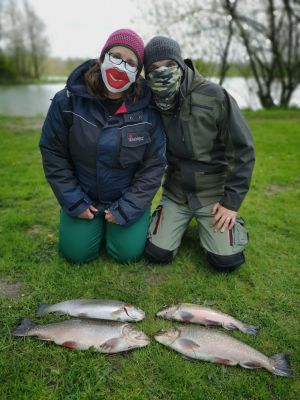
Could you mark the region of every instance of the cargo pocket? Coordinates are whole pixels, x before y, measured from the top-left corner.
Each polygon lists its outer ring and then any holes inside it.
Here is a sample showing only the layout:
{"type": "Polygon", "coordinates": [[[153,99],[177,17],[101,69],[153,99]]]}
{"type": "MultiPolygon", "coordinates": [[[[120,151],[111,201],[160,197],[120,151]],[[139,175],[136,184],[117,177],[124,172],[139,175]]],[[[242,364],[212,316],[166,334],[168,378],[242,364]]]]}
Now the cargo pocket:
{"type": "Polygon", "coordinates": [[[232,229],[230,231],[230,242],[231,246],[238,251],[243,251],[243,250],[246,246],[248,244],[249,238],[248,233],[244,227],[244,220],[240,217],[236,217],[236,222],[232,229]]]}
{"type": "Polygon", "coordinates": [[[120,155],[119,160],[122,167],[125,168],[128,166],[142,162],[147,145],[151,140],[148,132],[134,132],[127,128],[128,129],[123,129],[121,135],[121,142],[120,155]]]}
{"type": "Polygon", "coordinates": [[[158,234],[160,229],[161,224],[163,217],[163,205],[158,205],[158,206],[152,214],[151,221],[149,229],[148,237],[150,238],[154,235],[158,234]]]}

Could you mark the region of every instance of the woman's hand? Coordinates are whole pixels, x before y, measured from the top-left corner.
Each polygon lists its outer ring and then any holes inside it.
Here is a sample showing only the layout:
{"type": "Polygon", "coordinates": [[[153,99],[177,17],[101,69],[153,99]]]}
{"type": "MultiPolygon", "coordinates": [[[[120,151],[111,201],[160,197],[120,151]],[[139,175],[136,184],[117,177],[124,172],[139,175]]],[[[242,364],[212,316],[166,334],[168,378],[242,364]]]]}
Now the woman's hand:
{"type": "Polygon", "coordinates": [[[116,220],[112,214],[109,210],[105,210],[104,213],[105,211],[105,220],[108,222],[116,224],[119,224],[116,220]]]}
{"type": "Polygon", "coordinates": [[[80,213],[77,217],[81,219],[90,219],[90,220],[94,219],[94,215],[93,212],[98,212],[98,209],[91,205],[86,209],[86,210],[80,213]]]}
{"type": "Polygon", "coordinates": [[[222,234],[226,229],[230,229],[234,226],[236,219],[237,212],[228,209],[222,206],[218,203],[214,204],[212,209],[212,213],[214,216],[211,224],[215,231],[216,232],[220,231],[222,234]]]}

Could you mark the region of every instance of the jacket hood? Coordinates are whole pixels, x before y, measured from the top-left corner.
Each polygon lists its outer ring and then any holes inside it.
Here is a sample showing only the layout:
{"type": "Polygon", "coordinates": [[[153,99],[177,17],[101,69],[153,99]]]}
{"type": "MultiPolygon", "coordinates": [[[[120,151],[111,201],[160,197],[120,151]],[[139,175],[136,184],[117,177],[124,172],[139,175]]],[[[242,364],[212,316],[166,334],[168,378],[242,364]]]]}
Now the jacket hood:
{"type": "Polygon", "coordinates": [[[185,59],[184,61],[186,67],[184,71],[184,78],[180,88],[182,96],[185,97],[191,93],[194,89],[205,81],[205,78],[203,78],[195,67],[193,63],[190,59],[185,59]]]}
{"type": "MultiPolygon", "coordinates": [[[[76,67],[70,75],[67,80],[66,87],[68,91],[75,95],[95,100],[95,97],[88,93],[87,88],[84,81],[84,74],[96,60],[91,59],[76,67]]],[[[142,78],[142,85],[143,91],[141,99],[134,103],[128,102],[128,100],[125,100],[125,104],[127,112],[131,112],[142,109],[148,106],[150,102],[151,98],[151,91],[146,84],[146,80],[142,78]]],[[[99,72],[100,75],[100,69],[99,72]]]]}

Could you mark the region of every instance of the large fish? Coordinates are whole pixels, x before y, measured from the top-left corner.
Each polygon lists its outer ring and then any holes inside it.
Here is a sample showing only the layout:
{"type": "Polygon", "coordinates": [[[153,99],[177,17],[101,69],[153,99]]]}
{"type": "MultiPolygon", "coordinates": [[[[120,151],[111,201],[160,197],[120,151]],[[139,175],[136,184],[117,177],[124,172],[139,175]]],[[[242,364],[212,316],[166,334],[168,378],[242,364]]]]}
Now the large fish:
{"type": "Polygon", "coordinates": [[[51,305],[40,305],[36,313],[36,317],[42,316],[42,314],[54,312],[59,315],[67,314],[71,316],[82,318],[89,318],[110,320],[126,322],[127,321],[140,321],[144,319],[145,315],[144,311],[130,304],[115,300],[104,299],[93,300],[81,299],[79,300],[70,300],[51,305]]]}
{"type": "Polygon", "coordinates": [[[224,365],[239,365],[245,368],[264,368],[276,375],[287,377],[292,376],[287,356],[283,354],[276,354],[272,357],[268,357],[249,346],[219,331],[194,326],[189,325],[177,327],[172,329],[159,331],[155,336],[155,340],[173,349],[182,354],[184,358],[208,361],[224,365]]]}
{"type": "Polygon", "coordinates": [[[182,304],[167,306],[164,307],[156,313],[156,316],[161,317],[165,319],[169,319],[178,321],[182,322],[199,323],[208,326],[222,326],[226,329],[230,330],[233,329],[237,329],[245,333],[253,335],[257,334],[259,328],[253,325],[248,325],[230,316],[219,311],[214,310],[210,308],[201,306],[194,304],[182,303],[182,304]]]}
{"type": "Polygon", "coordinates": [[[28,319],[23,317],[20,324],[16,329],[14,333],[15,336],[34,336],[41,340],[52,341],[61,346],[73,349],[86,350],[93,348],[97,351],[104,353],[116,353],[130,350],[135,348],[144,347],[150,343],[149,338],[140,330],[131,324],[113,321],[102,321],[87,319],[73,319],[57,323],[42,325],[37,325],[28,319]]]}

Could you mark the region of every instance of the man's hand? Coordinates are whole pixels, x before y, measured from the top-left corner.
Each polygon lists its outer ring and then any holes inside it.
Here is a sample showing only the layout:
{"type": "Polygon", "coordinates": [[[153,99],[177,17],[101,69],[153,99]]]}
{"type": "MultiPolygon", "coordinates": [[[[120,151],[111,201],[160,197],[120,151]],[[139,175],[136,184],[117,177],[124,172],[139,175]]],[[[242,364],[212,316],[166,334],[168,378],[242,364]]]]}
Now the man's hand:
{"type": "Polygon", "coordinates": [[[81,219],[90,219],[90,220],[94,218],[94,216],[93,212],[98,212],[98,208],[97,210],[94,206],[90,205],[86,210],[80,213],[77,217],[81,219]]]}
{"type": "Polygon", "coordinates": [[[112,214],[109,210],[105,210],[104,213],[105,211],[105,220],[108,222],[116,224],[119,224],[116,220],[112,214]]]}
{"type": "Polygon", "coordinates": [[[212,209],[212,213],[214,216],[212,220],[211,226],[214,228],[215,232],[221,231],[219,232],[223,233],[226,229],[231,229],[234,225],[236,221],[236,218],[237,212],[228,209],[222,206],[218,203],[217,203],[213,205],[212,209]]]}

